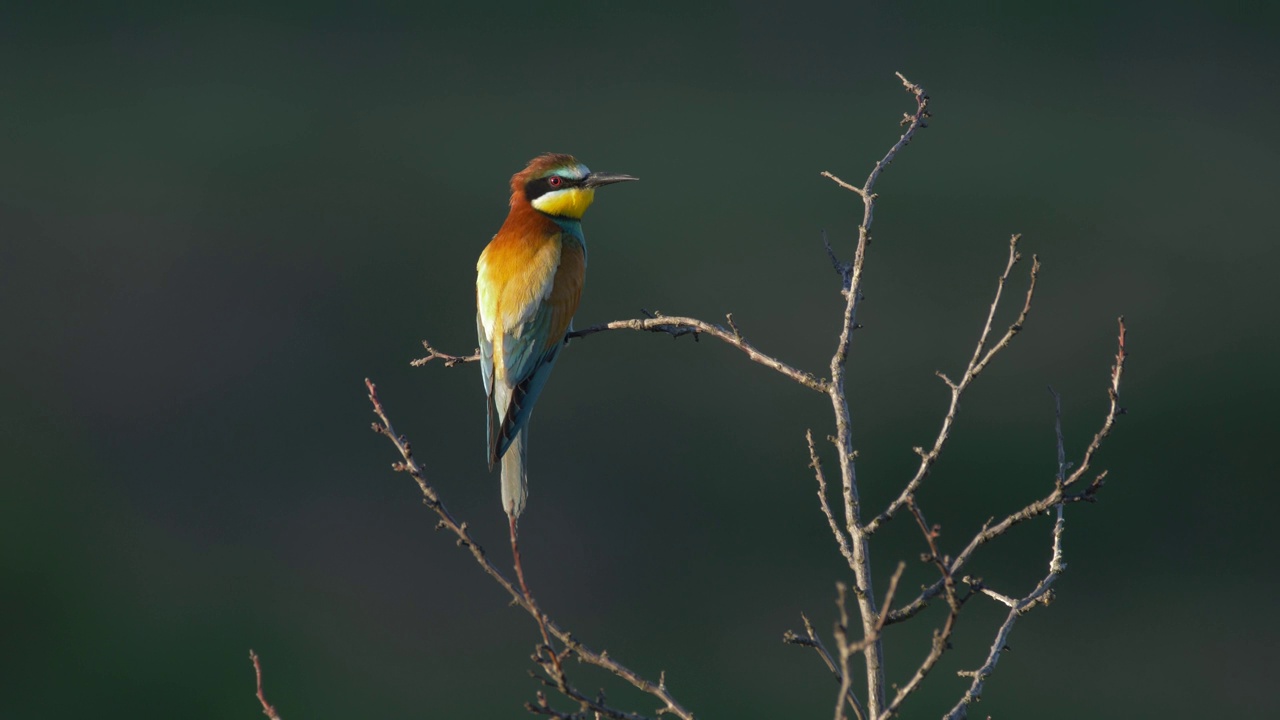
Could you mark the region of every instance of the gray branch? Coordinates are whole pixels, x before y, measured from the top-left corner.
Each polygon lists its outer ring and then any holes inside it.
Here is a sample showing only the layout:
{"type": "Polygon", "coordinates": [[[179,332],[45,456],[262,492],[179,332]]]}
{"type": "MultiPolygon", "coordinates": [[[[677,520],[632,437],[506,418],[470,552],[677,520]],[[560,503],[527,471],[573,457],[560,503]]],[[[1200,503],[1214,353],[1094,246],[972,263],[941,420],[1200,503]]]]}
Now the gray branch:
{"type": "MultiPolygon", "coordinates": [[[[392,466],[394,470],[408,473],[417,483],[427,506],[440,518],[436,529],[447,529],[456,536],[458,546],[467,549],[479,566],[505,590],[515,604],[522,608],[565,647],[559,654],[573,654],[581,661],[609,671],[638,689],[653,696],[663,703],[657,710],[658,715],[669,713],[683,720],[693,720],[693,714],[678,703],[666,687],[664,677],[654,683],[642,677],[613,658],[605,651],[597,652],[583,644],[539,610],[532,598],[527,597],[507,578],[502,574],[472,537],[466,523],[458,520],[444,505],[438,493],[428,481],[413,455],[411,445],[405,437],[396,433],[379,400],[375,385],[366,378],[366,385],[374,412],[380,421],[372,424],[372,430],[390,439],[403,459],[392,466]]],[[[553,686],[567,697],[578,702],[584,710],[623,720],[639,720],[642,716],[626,713],[597,703],[571,686],[557,663],[542,662],[544,670],[551,666],[553,686]]],[[[546,648],[550,653],[558,652],[551,648],[546,648]]]]}
{"type": "MultiPolygon", "coordinates": [[[[1062,537],[1064,530],[1063,503],[1056,504],[1057,516],[1052,535],[1052,553],[1048,573],[1028,595],[1012,603],[1005,620],[998,630],[984,664],[975,671],[959,671],[958,676],[973,678],[970,687],[943,720],[965,720],[969,705],[979,700],[986,680],[994,670],[1003,651],[1007,649],[1008,639],[1018,618],[1040,604],[1047,605],[1053,600],[1051,587],[1054,582],[1067,567],[1062,561],[1062,537]]],[[[999,598],[1003,604],[1009,605],[1008,598],[999,598]]]]}
{"type": "MultiPolygon", "coordinates": [[[[1067,493],[1091,468],[1094,454],[1114,427],[1117,417],[1126,412],[1119,404],[1119,389],[1127,354],[1125,346],[1126,330],[1123,317],[1118,322],[1117,350],[1108,388],[1110,406],[1101,427],[1086,450],[1077,469],[1063,481],[1055,484],[1054,490],[1044,497],[1034,501],[994,524],[988,521],[949,565],[949,576],[956,576],[978,548],[1009,530],[1013,526],[1047,511],[1059,503],[1094,502],[1107,474],[1102,472],[1084,489],[1075,493],[1067,493]]],[[[935,598],[943,592],[944,582],[940,579],[924,589],[912,602],[889,613],[888,624],[904,621],[918,614],[935,598]]]]}
{"type": "MultiPolygon", "coordinates": [[[[565,342],[612,330],[630,330],[669,334],[674,337],[692,335],[696,341],[700,336],[705,335],[718,339],[742,351],[753,361],[771,369],[810,389],[824,393],[828,392],[829,383],[806,372],[797,369],[782,360],[762,352],[744,338],[734,321],[731,313],[725,316],[729,329],[695,318],[663,315],[644,311],[648,317],[613,321],[566,333],[565,342]]],[[[411,366],[420,367],[439,359],[448,367],[478,361],[480,356],[478,351],[468,355],[451,355],[437,350],[426,340],[421,342],[428,352],[426,356],[410,361],[411,366]]]]}
{"type": "Polygon", "coordinates": [[[1016,247],[1021,236],[1015,234],[1010,238],[1008,259],[1004,272],[999,276],[994,299],[989,309],[985,325],[980,335],[973,354],[959,382],[954,382],[940,371],[938,375],[948,386],[951,394],[950,403],[938,434],[930,450],[915,448],[921,459],[917,471],[901,493],[882,513],[867,524],[867,533],[873,533],[913,497],[941,453],[948,439],[957,415],[961,398],[965,391],[998,353],[1009,346],[1014,336],[1021,331],[1030,312],[1040,268],[1039,258],[1033,256],[1030,280],[1023,308],[1016,319],[996,344],[988,348],[986,344],[990,334],[995,315],[999,307],[1003,290],[1014,267],[1022,258],[1016,247]]]}
{"type": "Polygon", "coordinates": [[[827,387],[835,418],[836,434],[834,441],[838,455],[844,503],[845,529],[850,538],[851,564],[856,583],[854,591],[862,624],[867,687],[867,711],[870,717],[878,719],[885,704],[883,649],[878,630],[882,624],[873,593],[871,565],[868,544],[869,533],[860,521],[861,510],[854,458],[849,405],[845,390],[846,367],[853,333],[857,326],[857,311],[862,298],[862,285],[876,199],[874,188],[881,174],[927,122],[929,97],[921,87],[910,82],[899,73],[898,77],[916,102],[916,113],[904,117],[905,130],[898,140],[874,167],[861,188],[848,183],[829,172],[821,173],[843,188],[857,194],[863,205],[863,216],[859,225],[856,249],[842,292],[845,301],[840,334],[830,364],[831,379],[827,387]]]}

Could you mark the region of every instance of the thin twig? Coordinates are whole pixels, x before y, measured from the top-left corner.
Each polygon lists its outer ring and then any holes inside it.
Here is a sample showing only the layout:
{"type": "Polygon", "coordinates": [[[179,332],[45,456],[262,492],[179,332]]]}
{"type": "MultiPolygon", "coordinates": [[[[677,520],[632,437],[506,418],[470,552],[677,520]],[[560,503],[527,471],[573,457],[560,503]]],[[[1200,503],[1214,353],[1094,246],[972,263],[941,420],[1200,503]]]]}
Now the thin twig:
{"type": "MultiPolygon", "coordinates": [[[[895,715],[909,695],[918,689],[924,679],[950,647],[950,639],[955,629],[962,608],[969,595],[960,596],[956,593],[953,576],[949,574],[947,559],[940,554],[936,541],[939,534],[937,526],[929,526],[916,500],[913,496],[907,504],[928,545],[929,553],[922,558],[939,569],[948,604],[948,615],[942,627],[934,630],[929,652],[908,682],[899,688],[892,701],[886,707],[878,720],[885,720],[895,715]]],[[[891,613],[887,609],[881,618],[882,624],[887,622],[891,613]]]]}
{"type": "MultiPolygon", "coordinates": [[[[807,616],[801,615],[807,635],[802,637],[792,631],[784,633],[784,642],[814,648],[833,674],[856,717],[861,720],[865,717],[864,711],[849,682],[848,663],[853,655],[863,651],[866,646],[878,640],[884,624],[884,617],[877,622],[871,635],[856,643],[848,643],[848,616],[846,608],[846,585],[837,582],[837,605],[839,609],[840,620],[835,629],[839,652],[839,667],[814,630],[807,616]]],[[[890,580],[882,607],[890,607],[905,569],[905,563],[900,562],[890,580]]],[[[843,718],[843,712],[838,703],[836,718],[843,718]]]]}
{"type": "Polygon", "coordinates": [[[1126,409],[1119,405],[1119,390],[1124,364],[1127,358],[1126,341],[1126,328],[1123,315],[1118,320],[1118,348],[1115,362],[1112,367],[1111,382],[1108,391],[1110,405],[1108,414],[1103,426],[1096,434],[1087,448],[1077,469],[1063,483],[1065,487],[1070,487],[1088,472],[1095,454],[1112,431],[1117,417],[1127,413],[1126,409]]]}
{"type": "Polygon", "coordinates": [[[268,702],[264,693],[262,678],[262,671],[259,657],[254,650],[250,649],[249,654],[255,673],[256,678],[257,698],[261,705],[264,715],[273,720],[282,720],[275,707],[268,702]]]}
{"type": "Polygon", "coordinates": [[[475,362],[480,360],[480,354],[477,349],[473,354],[464,356],[453,355],[441,352],[434,348],[428,341],[424,340],[422,344],[428,353],[426,356],[411,361],[410,365],[416,367],[420,367],[434,360],[438,359],[442,361],[446,367],[452,367],[459,364],[466,363],[475,362]]]}
{"type": "Polygon", "coordinates": [[[565,340],[571,340],[610,330],[629,330],[666,333],[676,337],[690,333],[696,338],[704,334],[720,340],[742,351],[753,361],[770,368],[804,386],[819,392],[827,392],[827,383],[780,360],[762,352],[742,337],[729,319],[730,329],[694,318],[669,316],[656,314],[652,317],[640,319],[621,320],[595,325],[568,333],[565,340]]]}
{"type": "Polygon", "coordinates": [[[842,292],[847,291],[851,278],[852,267],[851,263],[842,262],[838,257],[831,245],[826,232],[824,229],[821,234],[825,251],[835,271],[841,278],[842,282],[841,286],[842,292]]]}
{"type": "Polygon", "coordinates": [[[1030,312],[1040,268],[1039,258],[1033,256],[1029,285],[1022,310],[997,343],[988,348],[987,343],[1004,288],[1014,267],[1022,258],[1016,247],[1021,235],[1014,235],[1010,238],[1008,257],[1005,269],[998,279],[994,300],[990,306],[986,321],[970,360],[959,382],[954,382],[944,374],[937,373],[949,387],[951,395],[950,403],[938,434],[930,450],[926,452],[919,448],[920,462],[915,474],[895,500],[879,515],[866,525],[868,533],[873,533],[907,503],[918,489],[941,453],[949,437],[959,409],[961,397],[975,379],[999,352],[1006,348],[1023,327],[1030,312]]]}
{"type": "MultiPolygon", "coordinates": [[[[802,637],[791,631],[784,633],[784,643],[792,644],[814,648],[836,681],[842,688],[846,687],[841,671],[815,631],[806,615],[801,614],[807,636],[802,637]]],[[[852,688],[848,686],[847,693],[848,702],[857,720],[865,720],[864,711],[852,688]]]]}
{"type": "Polygon", "coordinates": [[[852,567],[855,561],[850,547],[849,538],[841,528],[835,519],[828,500],[826,479],[814,443],[811,430],[806,430],[806,438],[810,459],[810,466],[814,471],[818,486],[817,494],[820,501],[820,507],[828,522],[842,554],[852,567]]]}
{"type": "MultiPolygon", "coordinates": [[[[1055,488],[1049,495],[1032,502],[993,525],[988,521],[963,550],[949,565],[949,575],[954,578],[971,557],[974,551],[986,543],[1002,535],[1015,525],[1042,514],[1060,502],[1069,503],[1090,500],[1082,494],[1076,495],[1067,495],[1055,488]]],[[[888,613],[887,624],[892,625],[914,617],[927,607],[930,601],[943,593],[945,584],[941,578],[925,588],[915,599],[903,606],[888,613]]]]}
{"type": "MultiPolygon", "coordinates": [[[[882,606],[886,608],[891,607],[901,579],[906,567],[906,563],[900,561],[890,579],[882,606]]],[[[875,628],[877,636],[882,631],[886,620],[885,616],[881,614],[876,623],[875,628]]]]}
{"type": "Polygon", "coordinates": [[[1065,474],[1068,467],[1065,454],[1065,444],[1062,427],[1061,395],[1049,385],[1048,390],[1054,400],[1055,406],[1055,427],[1057,458],[1057,465],[1056,484],[1061,487],[1065,480],[1065,474]]]}
{"type": "MultiPolygon", "coordinates": [[[[841,683],[841,695],[837,697],[835,720],[843,720],[843,704],[840,697],[854,698],[850,682],[849,664],[853,655],[864,652],[867,647],[879,643],[884,623],[883,615],[875,621],[871,630],[861,641],[854,643],[849,642],[848,633],[849,618],[846,608],[846,586],[842,583],[837,583],[837,603],[840,619],[835,628],[839,660],[839,670],[833,669],[841,683]]],[[[890,580],[882,607],[891,607],[893,599],[905,568],[905,563],[900,562],[890,580]]],[[[852,704],[860,716],[863,710],[854,700],[852,704]]],[[[807,629],[812,637],[812,629],[805,618],[807,629]]]]}
{"type": "Polygon", "coordinates": [[[610,718],[614,720],[651,720],[648,716],[614,708],[606,704],[603,689],[593,698],[570,687],[560,691],[566,696],[578,702],[580,710],[576,712],[562,712],[551,706],[545,694],[540,691],[536,694],[536,702],[527,703],[523,706],[532,714],[552,717],[558,720],[598,720],[602,718],[610,718]]]}
{"type": "Polygon", "coordinates": [[[568,684],[559,655],[548,634],[545,616],[528,586],[522,568],[522,563],[518,543],[517,523],[514,515],[509,515],[509,529],[514,568],[521,591],[534,610],[534,614],[542,640],[542,645],[537,648],[534,657],[539,663],[550,662],[550,674],[556,679],[556,687],[564,691],[568,684]],[[542,659],[545,652],[545,661],[542,659]]]}
{"type": "MultiPolygon", "coordinates": [[[[396,433],[379,400],[375,385],[366,378],[366,385],[373,410],[379,421],[372,424],[373,430],[391,440],[403,460],[392,465],[393,470],[408,473],[417,483],[427,505],[440,519],[436,529],[447,529],[455,535],[459,546],[467,549],[479,566],[504,589],[514,602],[536,620],[542,615],[547,630],[581,661],[609,671],[638,689],[655,697],[664,704],[656,711],[659,715],[669,713],[684,720],[693,720],[693,714],[678,703],[662,681],[655,683],[645,679],[614,659],[606,652],[596,652],[580,642],[543,613],[496,567],[470,533],[466,523],[458,520],[444,505],[438,493],[426,479],[425,474],[414,458],[409,440],[396,433]]],[[[582,703],[584,696],[566,683],[558,689],[567,696],[582,703]]],[[[591,705],[590,710],[601,713],[616,712],[608,708],[591,705]]]]}
{"type": "MultiPolygon", "coordinates": [[[[1017,606],[1018,600],[1002,594],[985,586],[980,585],[977,589],[977,591],[1008,607],[1013,608],[1017,606]]],[[[972,580],[966,576],[966,582],[972,580]]]]}
{"type": "MultiPolygon", "coordinates": [[[[828,392],[827,382],[762,352],[744,338],[736,327],[731,313],[727,317],[727,328],[694,318],[654,314],[650,317],[612,321],[566,333],[565,342],[611,330],[633,330],[668,334],[674,337],[693,335],[696,339],[704,334],[720,340],[742,351],[752,360],[773,370],[804,386],[819,392],[828,392]]],[[[466,356],[449,355],[436,350],[426,341],[422,341],[429,353],[426,357],[415,359],[410,364],[418,368],[434,359],[441,359],[447,367],[480,360],[479,352],[466,356]]]]}

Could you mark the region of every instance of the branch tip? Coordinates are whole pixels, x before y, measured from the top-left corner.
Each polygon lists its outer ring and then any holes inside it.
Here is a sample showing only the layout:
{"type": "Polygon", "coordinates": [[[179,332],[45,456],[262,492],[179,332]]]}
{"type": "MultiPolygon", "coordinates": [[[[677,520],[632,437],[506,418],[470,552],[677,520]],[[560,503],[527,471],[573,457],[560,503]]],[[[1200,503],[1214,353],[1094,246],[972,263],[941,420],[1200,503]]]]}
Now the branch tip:
{"type": "Polygon", "coordinates": [[[264,715],[272,720],[281,720],[276,708],[269,703],[265,696],[262,679],[262,670],[259,657],[253,649],[249,649],[249,656],[255,672],[256,684],[256,695],[262,708],[264,715]]]}

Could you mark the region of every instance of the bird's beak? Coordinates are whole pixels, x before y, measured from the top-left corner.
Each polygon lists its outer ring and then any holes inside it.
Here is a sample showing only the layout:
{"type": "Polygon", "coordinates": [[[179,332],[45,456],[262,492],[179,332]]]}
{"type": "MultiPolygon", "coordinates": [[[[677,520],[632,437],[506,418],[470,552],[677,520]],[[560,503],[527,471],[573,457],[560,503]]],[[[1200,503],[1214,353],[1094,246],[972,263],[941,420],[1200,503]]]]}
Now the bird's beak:
{"type": "Polygon", "coordinates": [[[638,178],[624,174],[612,173],[595,172],[588,175],[583,182],[583,187],[592,189],[602,186],[615,183],[638,180],[638,178]]]}

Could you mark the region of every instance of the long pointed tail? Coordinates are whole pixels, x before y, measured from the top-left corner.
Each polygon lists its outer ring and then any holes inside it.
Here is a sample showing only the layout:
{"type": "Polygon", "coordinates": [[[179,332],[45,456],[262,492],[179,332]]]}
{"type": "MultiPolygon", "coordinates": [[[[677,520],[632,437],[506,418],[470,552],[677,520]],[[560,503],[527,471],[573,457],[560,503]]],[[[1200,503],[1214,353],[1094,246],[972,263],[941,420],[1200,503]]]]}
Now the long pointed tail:
{"type": "Polygon", "coordinates": [[[526,452],[527,426],[516,434],[501,461],[501,491],[503,507],[512,519],[518,518],[525,508],[527,496],[526,452]]]}

